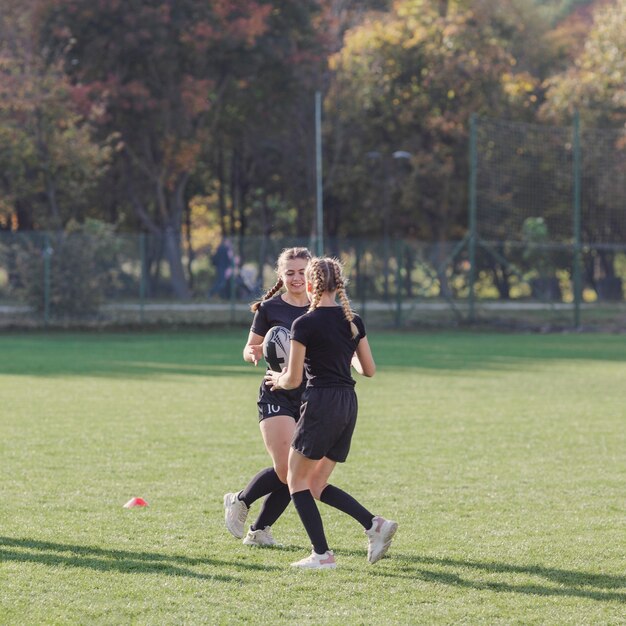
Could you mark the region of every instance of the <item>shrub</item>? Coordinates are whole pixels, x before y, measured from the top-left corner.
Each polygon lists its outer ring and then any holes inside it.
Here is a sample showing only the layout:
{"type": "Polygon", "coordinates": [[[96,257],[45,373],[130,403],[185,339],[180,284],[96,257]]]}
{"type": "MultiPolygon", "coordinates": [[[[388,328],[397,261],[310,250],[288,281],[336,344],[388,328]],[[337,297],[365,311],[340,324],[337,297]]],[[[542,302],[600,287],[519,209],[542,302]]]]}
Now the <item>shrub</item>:
{"type": "Polygon", "coordinates": [[[117,264],[115,260],[118,246],[113,227],[93,219],[82,224],[72,223],[62,232],[50,234],[42,245],[31,240],[22,244],[17,252],[17,265],[21,281],[21,294],[24,300],[38,312],[44,312],[47,293],[49,300],[49,311],[52,316],[58,317],[91,315],[97,312],[103,300],[107,286],[115,277],[117,264]]]}

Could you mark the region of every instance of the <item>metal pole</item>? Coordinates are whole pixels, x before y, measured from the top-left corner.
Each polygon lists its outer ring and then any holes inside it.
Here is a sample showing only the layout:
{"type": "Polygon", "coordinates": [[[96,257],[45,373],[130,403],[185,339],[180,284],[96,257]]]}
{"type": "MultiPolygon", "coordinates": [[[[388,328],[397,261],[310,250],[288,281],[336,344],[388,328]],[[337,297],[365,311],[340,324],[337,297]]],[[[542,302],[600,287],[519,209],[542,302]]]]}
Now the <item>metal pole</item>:
{"type": "Polygon", "coordinates": [[[316,160],[316,217],[317,255],[322,256],[324,251],[323,232],[323,190],[322,167],[322,147],[321,126],[322,106],[321,91],[315,92],[315,116],[316,160]]]}
{"type": "Polygon", "coordinates": [[[383,212],[383,267],[384,287],[383,298],[386,304],[389,299],[389,270],[390,248],[389,228],[391,207],[391,193],[390,184],[391,169],[388,155],[383,155],[382,158],[384,200],[383,212]]]}
{"type": "Polygon", "coordinates": [[[469,260],[470,264],[469,273],[469,321],[475,322],[475,293],[476,267],[476,243],[477,239],[476,226],[476,213],[477,209],[476,194],[477,165],[476,114],[472,113],[470,117],[470,139],[469,146],[470,156],[469,191],[469,260]]]}
{"type": "Polygon", "coordinates": [[[50,319],[50,315],[51,267],[51,260],[52,250],[48,233],[44,234],[44,248],[43,252],[44,272],[44,324],[47,328],[50,319]]]}
{"type": "Polygon", "coordinates": [[[579,112],[575,110],[573,124],[573,156],[574,196],[573,200],[574,240],[573,269],[574,321],[575,328],[580,328],[580,309],[582,293],[581,282],[581,156],[580,133],[580,123],[579,112]]]}

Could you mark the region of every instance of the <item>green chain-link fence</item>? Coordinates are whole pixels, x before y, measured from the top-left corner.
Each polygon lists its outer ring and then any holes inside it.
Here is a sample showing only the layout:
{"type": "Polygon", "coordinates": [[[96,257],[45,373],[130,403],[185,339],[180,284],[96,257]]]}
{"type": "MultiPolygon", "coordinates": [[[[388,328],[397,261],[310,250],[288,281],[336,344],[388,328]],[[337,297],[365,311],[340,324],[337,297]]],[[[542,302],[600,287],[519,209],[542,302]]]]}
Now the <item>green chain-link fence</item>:
{"type": "MultiPolygon", "coordinates": [[[[514,301],[527,296],[541,303],[552,303],[554,309],[564,310],[562,305],[571,304],[572,326],[579,327],[584,323],[583,308],[598,303],[623,302],[624,254],[626,239],[626,133],[621,130],[581,129],[577,114],[571,129],[473,118],[470,130],[470,203],[468,245],[471,267],[470,320],[478,319],[485,284],[494,284],[500,301],[514,301]]],[[[622,311],[616,306],[618,321],[622,311]]]]}
{"type": "MultiPolygon", "coordinates": [[[[436,243],[404,240],[325,238],[325,253],[342,258],[350,278],[349,292],[356,309],[371,323],[392,327],[473,324],[521,327],[585,327],[626,328],[626,134],[622,131],[581,130],[577,122],[570,129],[473,118],[470,130],[469,231],[462,241],[436,243]]],[[[234,238],[225,283],[215,290],[219,272],[212,261],[213,249],[184,250],[182,262],[190,297],[187,301],[174,298],[164,243],[160,238],[143,235],[119,235],[106,226],[91,226],[70,233],[0,232],[0,323],[1,327],[91,324],[247,324],[250,320],[249,304],[275,282],[274,261],[284,246],[307,245],[316,252],[316,241],[270,238],[234,238]]]]}
{"type": "MultiPolygon", "coordinates": [[[[307,245],[306,241],[246,239],[234,242],[235,253],[229,275],[221,291],[208,296],[218,277],[209,250],[183,261],[193,277],[191,299],[183,301],[172,297],[168,266],[162,254],[160,242],[142,235],[113,236],[104,241],[83,234],[61,235],[46,233],[1,233],[0,238],[0,324],[4,326],[86,325],[115,324],[123,325],[244,323],[250,322],[249,303],[274,284],[274,261],[284,246],[307,245]]],[[[343,259],[350,279],[349,292],[354,306],[370,323],[391,327],[422,325],[457,325],[470,322],[472,313],[478,323],[493,324],[574,326],[572,255],[576,248],[571,244],[550,244],[548,250],[557,270],[558,290],[538,297],[533,291],[533,282],[524,276],[539,273],[538,265],[524,265],[524,244],[512,242],[489,242],[490,250],[477,245],[476,266],[481,269],[474,278],[474,302],[472,311],[470,248],[467,240],[442,244],[397,240],[386,246],[382,240],[327,240],[328,252],[343,259]],[[520,269],[508,269],[507,298],[503,298],[488,266],[502,256],[501,269],[518,262],[520,269]]],[[[615,326],[626,313],[622,290],[626,280],[626,246],[612,248],[619,291],[602,292],[585,287],[581,316],[584,325],[603,320],[615,326]]]]}

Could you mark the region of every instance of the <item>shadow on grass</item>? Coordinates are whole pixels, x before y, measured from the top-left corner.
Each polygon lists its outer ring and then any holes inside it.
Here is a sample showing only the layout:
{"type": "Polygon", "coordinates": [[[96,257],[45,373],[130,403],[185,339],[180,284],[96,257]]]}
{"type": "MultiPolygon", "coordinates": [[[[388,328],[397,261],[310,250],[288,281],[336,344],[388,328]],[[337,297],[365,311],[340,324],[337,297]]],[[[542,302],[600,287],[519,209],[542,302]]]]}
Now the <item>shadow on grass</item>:
{"type": "Polygon", "coordinates": [[[241,582],[239,578],[229,575],[200,573],[188,568],[196,566],[209,566],[264,571],[280,569],[279,567],[201,557],[197,558],[173,554],[119,550],[110,550],[94,547],[0,536],[0,561],[32,562],[55,566],[64,566],[91,569],[99,571],[116,571],[120,573],[136,573],[140,574],[153,573],[204,580],[217,580],[225,582],[241,582]]]}
{"type": "Polygon", "coordinates": [[[202,365],[179,362],[155,361],[138,361],[106,360],[102,359],[90,361],[85,358],[73,361],[35,360],[28,365],[22,365],[7,362],[0,364],[0,375],[21,375],[36,376],[48,378],[74,376],[86,376],[124,380],[129,379],[146,380],[157,377],[165,378],[173,376],[196,376],[204,378],[229,377],[257,377],[260,381],[265,370],[245,365],[224,365],[206,364],[202,365]]]}
{"type": "Polygon", "coordinates": [[[374,337],[371,342],[376,349],[380,343],[383,350],[375,350],[377,365],[402,368],[411,367],[434,371],[463,371],[469,369],[495,371],[503,369],[512,370],[524,370],[542,363],[549,364],[556,361],[626,362],[626,335],[582,335],[578,334],[562,335],[468,334],[460,333],[455,335],[436,335],[431,336],[413,335],[387,335],[378,340],[374,337]]]}
{"type": "MultiPolygon", "coordinates": [[[[404,554],[392,553],[389,561],[395,561],[393,569],[388,568],[377,570],[377,574],[382,576],[418,579],[429,582],[472,589],[546,596],[567,596],[584,598],[599,601],[614,601],[626,603],[626,593],[612,589],[626,589],[626,577],[547,567],[539,565],[518,565],[496,562],[427,557],[418,557],[404,554]],[[491,574],[512,574],[538,577],[559,586],[547,586],[543,584],[516,584],[505,582],[494,582],[483,580],[472,580],[466,576],[467,570],[491,574]],[[434,571],[417,565],[457,569],[462,571],[434,571]],[[416,565],[405,565],[409,561],[416,565]]],[[[365,555],[364,550],[357,553],[365,555]]]]}
{"type": "MultiPolygon", "coordinates": [[[[206,333],[154,336],[131,333],[127,336],[85,333],[77,335],[0,336],[0,349],[4,357],[0,363],[0,374],[47,377],[68,376],[90,376],[117,379],[143,379],[168,376],[237,377],[262,376],[263,366],[256,368],[241,361],[241,347],[245,340],[245,333],[206,333]]],[[[382,332],[372,338],[376,359],[381,368],[418,369],[444,373],[470,371],[526,370],[539,364],[567,360],[617,362],[626,362],[626,335],[523,335],[455,333],[430,335],[422,333],[382,332]]]]}

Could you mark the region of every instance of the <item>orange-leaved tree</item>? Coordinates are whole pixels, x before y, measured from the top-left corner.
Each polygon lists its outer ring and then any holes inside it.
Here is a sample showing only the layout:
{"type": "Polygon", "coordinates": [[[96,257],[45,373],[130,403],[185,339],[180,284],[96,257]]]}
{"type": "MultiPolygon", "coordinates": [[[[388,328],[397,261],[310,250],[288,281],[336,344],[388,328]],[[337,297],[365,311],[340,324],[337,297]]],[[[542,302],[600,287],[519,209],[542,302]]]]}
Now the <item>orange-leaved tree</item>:
{"type": "Polygon", "coordinates": [[[268,69],[294,60],[280,56],[280,46],[270,46],[271,40],[282,42],[282,16],[287,8],[311,14],[318,4],[312,1],[216,0],[210,2],[202,0],[43,0],[41,27],[53,57],[62,58],[73,85],[83,93],[86,104],[95,99],[105,102],[105,133],[118,132],[123,143],[122,164],[118,163],[118,181],[142,228],[160,238],[169,264],[172,290],[177,297],[187,298],[190,294],[182,260],[181,231],[190,178],[207,163],[199,157],[215,142],[219,129],[245,124],[249,108],[245,106],[263,92],[268,69]]]}

